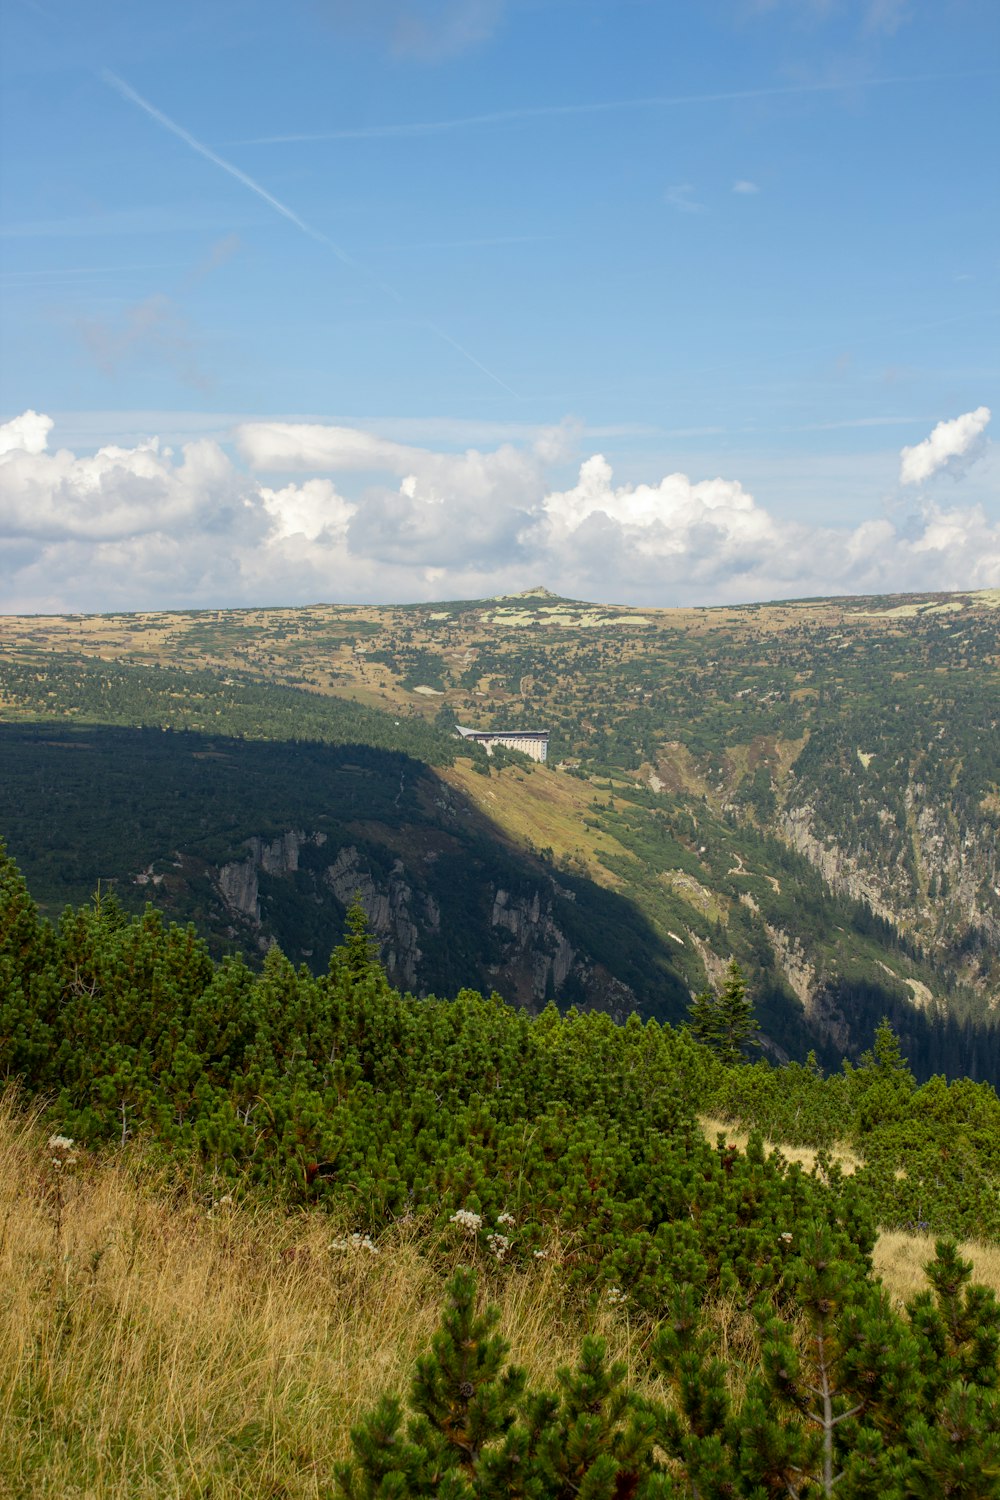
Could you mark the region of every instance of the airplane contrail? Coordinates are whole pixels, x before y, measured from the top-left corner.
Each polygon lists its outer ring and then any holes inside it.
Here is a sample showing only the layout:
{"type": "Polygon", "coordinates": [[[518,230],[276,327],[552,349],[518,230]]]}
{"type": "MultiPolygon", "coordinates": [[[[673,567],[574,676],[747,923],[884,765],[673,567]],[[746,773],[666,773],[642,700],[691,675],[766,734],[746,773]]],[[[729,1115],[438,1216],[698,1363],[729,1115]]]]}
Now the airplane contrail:
{"type": "MultiPolygon", "coordinates": [[[[371,271],[329,236],[316,229],[254,179],[199,140],[183,127],[160,110],[111,70],[103,69],[101,77],[110,87],[197,153],[251,191],[308,237],[329,249],[340,262],[370,282],[405,311],[410,311],[405,300],[398,291],[371,271]]],[[[491,380],[517,399],[517,393],[504,381],[441,327],[426,317],[421,317],[419,322],[438,338],[452,347],[491,380]]]]}
{"type": "Polygon", "coordinates": [[[318,133],[297,133],[250,138],[233,143],[241,145],[289,144],[339,140],[419,137],[472,127],[496,125],[534,119],[555,118],[687,105],[749,101],[760,99],[839,92],[856,88],[955,81],[996,76],[996,70],[981,70],[963,73],[886,76],[849,81],[821,82],[684,95],[649,96],[630,99],[530,106],[442,120],[353,127],[318,133]]]}

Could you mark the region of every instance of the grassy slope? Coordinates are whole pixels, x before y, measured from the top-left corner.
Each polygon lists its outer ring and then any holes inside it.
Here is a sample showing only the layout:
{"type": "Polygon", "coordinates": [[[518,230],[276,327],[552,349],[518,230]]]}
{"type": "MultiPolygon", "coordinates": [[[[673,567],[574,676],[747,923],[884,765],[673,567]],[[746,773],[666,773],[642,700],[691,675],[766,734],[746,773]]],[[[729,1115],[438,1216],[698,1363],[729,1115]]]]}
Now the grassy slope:
{"type": "Polygon", "coordinates": [[[468,761],[460,760],[442,771],[442,778],[459,788],[516,846],[550,850],[554,859],[568,861],[597,882],[613,889],[621,889],[626,881],[604,863],[604,856],[616,856],[627,860],[633,857],[618,840],[601,828],[593,826],[595,813],[608,804],[608,793],[596,791],[589,783],[565,776],[539,765],[507,766],[484,777],[476,773],[468,761]]]}
{"type": "MultiPolygon", "coordinates": [[[[469,1253],[460,1237],[434,1246],[403,1230],[372,1252],[333,1249],[339,1229],[322,1213],[294,1216],[212,1201],[184,1184],[157,1182],[128,1151],[101,1161],[81,1157],[62,1178],[54,1172],[42,1130],[8,1101],[0,1103],[0,1468],[12,1495],[127,1500],[166,1495],[313,1500],[328,1494],[331,1463],[347,1454],[349,1428],[384,1390],[399,1390],[437,1323],[445,1274],[469,1253]]],[[[558,1365],[574,1361],[583,1332],[598,1331],[639,1380],[647,1331],[623,1310],[603,1305],[595,1311],[568,1304],[560,1291],[558,1266],[551,1261],[500,1279],[481,1267],[515,1357],[538,1381],[550,1381],[558,1365]]],[[[898,1301],[922,1285],[919,1267],[934,1253],[928,1241],[896,1234],[881,1238],[875,1264],[898,1301]]],[[[755,1335],[747,1314],[725,1300],[710,1312],[735,1370],[755,1335]]],[[[996,1247],[965,1246],[980,1279],[1000,1291],[1000,1258],[996,1247]]]]}
{"type": "MultiPolygon", "coordinates": [[[[418,1253],[415,1235],[399,1234],[376,1253],[330,1249],[337,1227],[323,1214],[292,1216],[210,1203],[192,1192],[157,1185],[126,1157],[102,1165],[82,1158],[57,1185],[41,1131],[0,1106],[0,1296],[0,1469],[15,1494],[126,1500],[147,1496],[317,1497],[328,1494],[332,1462],[347,1455],[349,1428],[384,1389],[400,1389],[437,1323],[445,1272],[463,1256],[461,1242],[418,1253]]],[[[503,1332],[534,1377],[550,1380],[557,1366],[574,1358],[580,1322],[563,1317],[555,1266],[543,1263],[529,1275],[507,1276],[498,1290],[503,1332]]],[[[634,1370],[638,1356],[638,1336],[608,1309],[591,1321],[634,1370]]]]}

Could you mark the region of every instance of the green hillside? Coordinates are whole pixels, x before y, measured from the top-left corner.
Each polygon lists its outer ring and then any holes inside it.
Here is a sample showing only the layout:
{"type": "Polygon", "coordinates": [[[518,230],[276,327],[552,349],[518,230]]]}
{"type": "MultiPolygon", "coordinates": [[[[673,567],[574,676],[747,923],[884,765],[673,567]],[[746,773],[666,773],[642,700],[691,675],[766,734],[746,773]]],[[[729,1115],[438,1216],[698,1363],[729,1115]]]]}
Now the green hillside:
{"type": "Polygon", "coordinates": [[[294,959],[316,964],[335,941],[345,906],[359,890],[392,977],[419,992],[470,981],[538,1009],[548,998],[670,1018],[735,955],[752,978],[773,1055],[857,1056],[879,1015],[890,1013],[920,1077],[939,1069],[994,1077],[1000,956],[1000,674],[996,598],[990,593],[643,612],[559,600],[538,590],[519,598],[372,609],[343,607],[0,621],[0,824],[46,910],[84,897],[98,876],[130,907],[152,893],[175,915],[194,918],[215,945],[258,954],[276,937],[294,959]],[[454,720],[482,728],[548,727],[549,766],[491,762],[449,734],[454,720]]]}

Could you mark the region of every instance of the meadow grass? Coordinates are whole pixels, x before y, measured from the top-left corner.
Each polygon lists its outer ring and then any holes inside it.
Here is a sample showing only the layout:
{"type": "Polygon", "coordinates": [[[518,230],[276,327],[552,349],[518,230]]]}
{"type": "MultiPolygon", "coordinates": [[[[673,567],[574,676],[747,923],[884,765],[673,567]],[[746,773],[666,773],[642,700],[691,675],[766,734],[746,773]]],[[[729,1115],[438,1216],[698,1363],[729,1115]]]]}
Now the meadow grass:
{"type": "MultiPolygon", "coordinates": [[[[889,1289],[894,1301],[900,1305],[928,1287],[923,1269],[934,1257],[935,1236],[898,1232],[885,1232],[880,1235],[873,1254],[873,1261],[876,1272],[889,1289]]],[[[961,1256],[973,1264],[973,1281],[989,1286],[1000,1296],[1000,1245],[966,1241],[959,1244],[961,1256]]]]}
{"type": "Polygon", "coordinates": [[[616,889],[625,884],[621,876],[602,863],[602,855],[630,859],[632,854],[608,832],[592,826],[597,808],[606,805],[607,794],[597,794],[590,785],[571,777],[556,775],[551,768],[533,765],[493,768],[488,779],[476,773],[470,761],[459,759],[454,765],[438,771],[441,778],[464,792],[483,814],[518,847],[550,848],[555,859],[576,860],[591,878],[608,888],[616,889]]]}
{"type": "MultiPolygon", "coordinates": [[[[330,1248],[345,1237],[324,1213],[295,1214],[207,1200],[124,1156],[57,1167],[36,1123],[7,1106],[0,1115],[0,1494],[126,1500],[149,1496],[317,1497],[331,1494],[331,1465],[349,1453],[349,1429],[385,1390],[406,1391],[415,1356],[426,1348],[439,1317],[446,1271],[464,1256],[456,1249],[429,1257],[406,1230],[382,1240],[380,1251],[330,1248]]],[[[575,1362],[584,1313],[568,1317],[555,1266],[544,1264],[484,1282],[500,1310],[500,1329],[534,1382],[550,1383],[558,1365],[575,1362]]],[[[610,1307],[587,1318],[636,1376],[641,1364],[640,1333],[610,1307]]]]}

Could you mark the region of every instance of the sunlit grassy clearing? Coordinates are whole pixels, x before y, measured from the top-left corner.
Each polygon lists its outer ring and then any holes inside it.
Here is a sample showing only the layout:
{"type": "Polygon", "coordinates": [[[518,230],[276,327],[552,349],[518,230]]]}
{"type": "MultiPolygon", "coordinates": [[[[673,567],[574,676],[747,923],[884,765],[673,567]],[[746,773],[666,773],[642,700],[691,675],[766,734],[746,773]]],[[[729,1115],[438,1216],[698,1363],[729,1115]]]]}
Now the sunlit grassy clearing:
{"type": "MultiPolygon", "coordinates": [[[[880,1235],[873,1256],[875,1269],[898,1303],[903,1303],[927,1287],[922,1268],[933,1258],[935,1236],[887,1232],[880,1235]]],[[[990,1287],[1000,1295],[1000,1245],[963,1242],[960,1246],[961,1255],[972,1263],[974,1280],[990,1287]]]]}
{"type": "Polygon", "coordinates": [[[492,771],[489,779],[476,773],[468,760],[461,760],[439,772],[443,779],[459,787],[493,823],[517,845],[551,849],[554,857],[580,861],[589,875],[599,883],[613,889],[623,885],[622,878],[601,863],[600,854],[610,854],[629,859],[629,853],[612,835],[586,824],[585,819],[594,819],[595,807],[607,797],[596,797],[590,785],[543,767],[512,766],[492,771]]]}
{"type": "MultiPolygon", "coordinates": [[[[727,1141],[744,1151],[749,1137],[749,1132],[737,1125],[708,1115],[698,1115],[699,1123],[707,1139],[714,1144],[719,1134],[724,1134],[727,1141]]],[[[778,1150],[786,1161],[798,1163],[810,1172],[816,1164],[817,1152],[813,1148],[788,1145],[765,1140],[765,1151],[769,1155],[778,1150]]],[[[833,1160],[839,1163],[845,1174],[851,1174],[864,1164],[862,1159],[843,1143],[837,1143],[830,1154],[833,1160]]],[[[928,1258],[932,1258],[933,1248],[928,1258]]]]}

